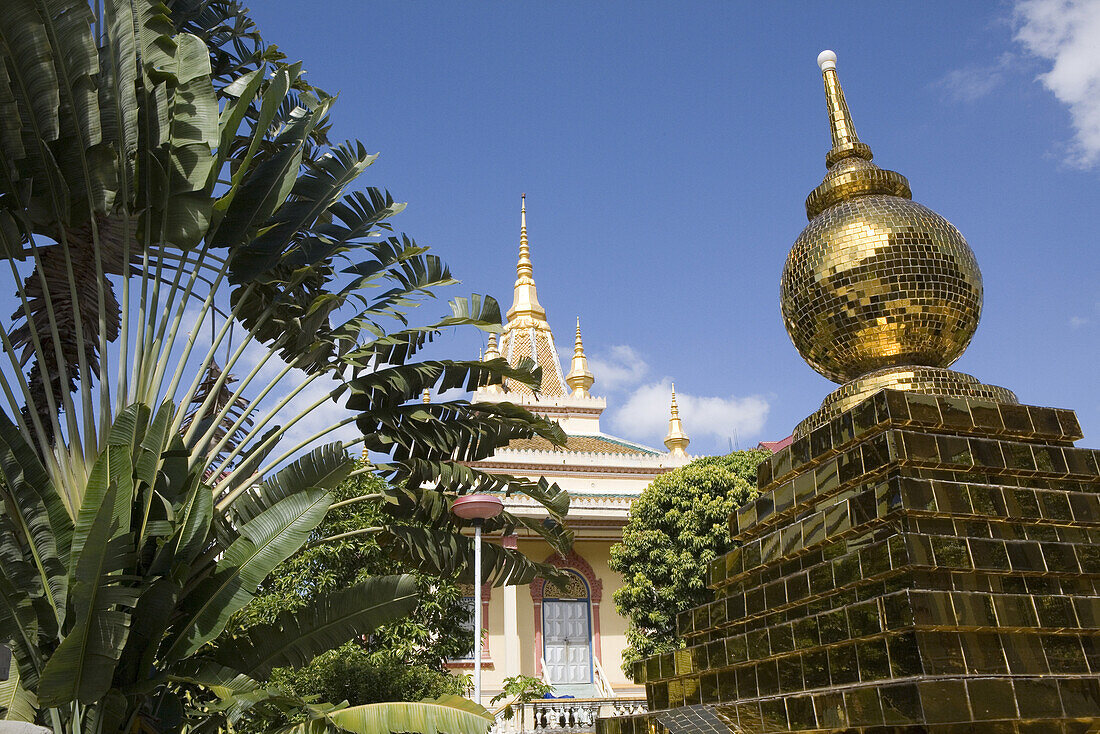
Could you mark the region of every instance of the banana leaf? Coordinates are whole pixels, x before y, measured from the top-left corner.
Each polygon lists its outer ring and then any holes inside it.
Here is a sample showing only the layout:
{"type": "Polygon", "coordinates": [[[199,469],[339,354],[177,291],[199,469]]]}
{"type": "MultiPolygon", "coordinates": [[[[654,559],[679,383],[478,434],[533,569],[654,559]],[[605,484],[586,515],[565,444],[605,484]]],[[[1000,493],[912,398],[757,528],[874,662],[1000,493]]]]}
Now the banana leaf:
{"type": "Polygon", "coordinates": [[[34,722],[38,705],[37,700],[34,695],[22,687],[19,673],[16,667],[12,666],[9,671],[9,677],[5,680],[0,682],[0,718],[6,721],[34,722]]]}
{"type": "Polygon", "coordinates": [[[485,734],[495,721],[491,713],[479,704],[459,696],[450,695],[419,702],[390,702],[348,707],[310,721],[280,730],[279,734],[381,734],[388,732],[406,732],[410,734],[485,734]]]}
{"type": "Polygon", "coordinates": [[[310,533],[322,520],[332,500],[331,494],[316,489],[294,494],[280,501],[244,525],[240,531],[241,536],[229,547],[218,562],[214,574],[196,586],[180,603],[188,619],[164,654],[168,660],[178,660],[192,654],[220,633],[229,618],[251,600],[257,587],[271,572],[304,544],[310,533]]]}
{"type": "Polygon", "coordinates": [[[350,588],[319,597],[306,607],[281,613],[274,623],[254,626],[238,637],[227,641],[220,641],[214,659],[251,677],[266,679],[273,668],[288,666],[300,667],[321,653],[339,646],[359,635],[369,634],[374,628],[405,615],[414,609],[418,601],[415,578],[409,575],[371,578],[350,588]]]}

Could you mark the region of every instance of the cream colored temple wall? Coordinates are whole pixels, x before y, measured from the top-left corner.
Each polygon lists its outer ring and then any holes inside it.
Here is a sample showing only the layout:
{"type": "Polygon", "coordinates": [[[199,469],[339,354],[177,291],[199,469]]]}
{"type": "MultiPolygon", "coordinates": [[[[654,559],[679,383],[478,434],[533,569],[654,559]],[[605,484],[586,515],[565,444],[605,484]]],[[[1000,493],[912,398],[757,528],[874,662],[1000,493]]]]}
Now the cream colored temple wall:
{"type": "MultiPolygon", "coordinates": [[[[484,660],[483,677],[483,691],[486,702],[500,691],[505,678],[520,674],[535,676],[541,651],[537,646],[539,637],[535,622],[535,607],[529,586],[491,588],[487,621],[489,658],[484,660]],[[514,621],[509,625],[507,611],[512,603],[516,611],[514,621]]],[[[621,577],[609,567],[611,545],[619,538],[609,538],[605,540],[582,540],[575,543],[574,552],[586,561],[603,587],[599,607],[599,633],[600,663],[618,697],[631,697],[642,694],[643,689],[627,679],[621,669],[622,655],[626,645],[626,620],[617,614],[613,599],[614,590],[621,584],[621,577]]],[[[548,548],[540,542],[519,541],[519,551],[541,560],[549,554],[548,548]]],[[[454,669],[459,673],[470,672],[466,665],[454,669]]],[[[595,614],[591,630],[595,633],[595,614]]]]}

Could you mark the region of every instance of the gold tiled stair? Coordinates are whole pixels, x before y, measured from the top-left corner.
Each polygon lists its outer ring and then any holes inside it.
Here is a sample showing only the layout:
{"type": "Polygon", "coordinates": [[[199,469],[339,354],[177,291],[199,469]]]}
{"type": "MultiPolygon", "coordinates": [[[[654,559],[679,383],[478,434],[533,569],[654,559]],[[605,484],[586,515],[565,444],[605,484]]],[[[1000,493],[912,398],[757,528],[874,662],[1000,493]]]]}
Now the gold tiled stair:
{"type": "Polygon", "coordinates": [[[1097,452],[1072,446],[1082,434],[1073,411],[883,390],[763,462],[758,471],[761,496],[730,519],[739,548],[714,562],[709,579],[717,600],[680,615],[677,626],[688,647],[637,663],[633,677],[646,685],[650,714],[598,722],[600,734],[641,734],[645,732],[850,732],[854,734],[1083,733],[1100,727],[1100,485],[1097,452]]]}

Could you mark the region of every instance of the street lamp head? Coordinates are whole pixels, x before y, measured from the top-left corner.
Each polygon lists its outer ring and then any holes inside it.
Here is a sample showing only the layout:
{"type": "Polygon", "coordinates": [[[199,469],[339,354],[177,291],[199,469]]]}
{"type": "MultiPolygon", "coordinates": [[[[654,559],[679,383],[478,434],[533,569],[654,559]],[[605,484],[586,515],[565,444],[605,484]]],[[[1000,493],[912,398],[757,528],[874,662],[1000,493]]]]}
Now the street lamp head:
{"type": "Polygon", "coordinates": [[[452,505],[452,511],[455,516],[465,520],[484,521],[498,516],[503,510],[503,502],[498,496],[484,494],[471,494],[458,497],[452,505]]]}

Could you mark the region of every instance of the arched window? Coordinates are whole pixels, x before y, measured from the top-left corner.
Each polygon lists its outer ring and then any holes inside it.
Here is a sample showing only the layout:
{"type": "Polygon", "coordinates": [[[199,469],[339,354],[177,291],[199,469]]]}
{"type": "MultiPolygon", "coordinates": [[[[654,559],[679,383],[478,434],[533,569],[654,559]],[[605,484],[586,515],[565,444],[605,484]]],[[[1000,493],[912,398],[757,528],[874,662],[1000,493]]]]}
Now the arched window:
{"type": "MultiPolygon", "coordinates": [[[[469,616],[465,619],[463,626],[468,632],[470,643],[468,651],[461,657],[446,661],[448,667],[457,668],[473,667],[474,658],[473,654],[474,646],[474,626],[473,615],[474,605],[477,601],[473,584],[459,584],[459,590],[462,596],[462,605],[468,612],[469,616]]],[[[491,592],[491,587],[486,583],[482,588],[481,596],[483,637],[482,642],[482,665],[492,665],[487,634],[489,607],[491,592]]]]}
{"type": "Polygon", "coordinates": [[[579,573],[571,569],[567,571],[568,582],[558,586],[548,582],[543,585],[542,612],[542,656],[545,663],[544,673],[549,683],[559,685],[585,684],[593,682],[592,623],[591,597],[588,585],[579,573]]]}

